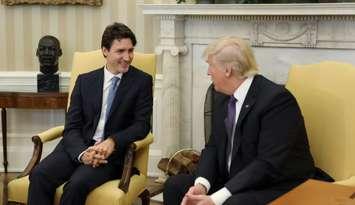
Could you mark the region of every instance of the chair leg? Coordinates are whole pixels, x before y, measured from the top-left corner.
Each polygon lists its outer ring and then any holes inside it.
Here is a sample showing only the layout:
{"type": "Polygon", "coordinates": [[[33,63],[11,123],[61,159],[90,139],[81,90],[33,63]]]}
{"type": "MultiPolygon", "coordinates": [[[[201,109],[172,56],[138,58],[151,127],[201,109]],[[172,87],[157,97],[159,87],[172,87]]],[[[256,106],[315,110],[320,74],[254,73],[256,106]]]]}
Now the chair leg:
{"type": "Polygon", "coordinates": [[[146,188],[139,196],[140,200],[141,198],[142,204],[143,205],[149,205],[150,201],[150,196],[148,195],[150,195],[148,190],[146,188]]]}

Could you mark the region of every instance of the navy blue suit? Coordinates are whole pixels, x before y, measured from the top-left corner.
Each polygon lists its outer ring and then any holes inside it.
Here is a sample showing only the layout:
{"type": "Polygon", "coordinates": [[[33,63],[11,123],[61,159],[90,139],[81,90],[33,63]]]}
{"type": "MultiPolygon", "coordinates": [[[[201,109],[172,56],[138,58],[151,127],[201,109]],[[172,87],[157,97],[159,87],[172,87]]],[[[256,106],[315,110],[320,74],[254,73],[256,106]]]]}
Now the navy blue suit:
{"type": "Polygon", "coordinates": [[[179,204],[188,187],[192,185],[195,178],[199,176],[206,178],[211,184],[210,194],[223,187],[227,188],[233,195],[224,204],[247,204],[254,205],[267,203],[309,178],[314,177],[315,171],[314,163],[310,151],[303,119],[300,109],[295,99],[289,91],[283,87],[272,82],[260,75],[256,74],[242,106],[235,130],[235,137],[230,172],[228,172],[226,156],[227,136],[224,122],[227,115],[227,107],[229,96],[216,92],[213,103],[212,128],[210,139],[201,153],[198,169],[195,176],[179,176],[171,178],[167,183],[166,190],[172,189],[180,190],[180,197],[177,190],[172,194],[167,190],[164,194],[165,205],[179,204]]]}
{"type": "Polygon", "coordinates": [[[107,118],[104,131],[104,138],[110,137],[114,140],[116,145],[115,150],[108,159],[108,163],[97,168],[93,168],[83,164],[78,161],[78,155],[93,144],[93,138],[100,116],[102,104],[104,73],[103,68],[84,74],[78,76],[75,86],[72,91],[70,107],[66,115],[65,127],[62,139],[53,152],[44,159],[30,174],[29,205],[52,205],[55,189],[67,180],[61,200],[61,204],[70,205],[77,205],[84,204],[87,194],[96,187],[111,179],[119,178],[122,171],[124,156],[129,143],[143,138],[147,135],[151,128],[150,121],[152,110],[153,97],[152,96],[152,77],[130,65],[128,72],[123,75],[115,97],[113,101],[110,114],[107,118]]]}

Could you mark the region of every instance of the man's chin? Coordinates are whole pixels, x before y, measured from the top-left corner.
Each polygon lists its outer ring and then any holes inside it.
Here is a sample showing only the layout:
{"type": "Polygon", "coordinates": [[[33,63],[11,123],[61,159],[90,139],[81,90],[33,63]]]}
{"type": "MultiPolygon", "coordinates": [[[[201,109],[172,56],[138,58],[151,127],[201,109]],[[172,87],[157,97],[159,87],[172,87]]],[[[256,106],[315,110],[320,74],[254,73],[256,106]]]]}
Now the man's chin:
{"type": "Polygon", "coordinates": [[[221,90],[219,86],[218,86],[214,83],[213,82],[214,88],[214,90],[221,93],[224,93],[223,90],[221,90]]]}
{"type": "Polygon", "coordinates": [[[125,67],[123,67],[119,70],[122,70],[119,72],[124,73],[125,73],[129,70],[129,66],[125,67]]]}
{"type": "Polygon", "coordinates": [[[212,81],[213,86],[216,91],[218,86],[212,81]]]}

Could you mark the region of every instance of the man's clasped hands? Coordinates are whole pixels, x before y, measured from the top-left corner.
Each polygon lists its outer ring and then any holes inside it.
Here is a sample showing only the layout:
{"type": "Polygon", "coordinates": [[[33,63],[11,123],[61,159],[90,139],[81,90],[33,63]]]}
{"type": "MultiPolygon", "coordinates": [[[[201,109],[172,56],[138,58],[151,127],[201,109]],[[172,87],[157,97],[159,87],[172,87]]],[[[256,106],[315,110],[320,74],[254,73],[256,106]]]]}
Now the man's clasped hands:
{"type": "Polygon", "coordinates": [[[109,137],[108,138],[100,142],[96,142],[93,146],[88,147],[82,155],[80,159],[85,165],[87,165],[91,166],[95,168],[101,165],[101,164],[105,164],[108,162],[107,159],[112,153],[115,149],[115,143],[113,139],[109,137]]]}

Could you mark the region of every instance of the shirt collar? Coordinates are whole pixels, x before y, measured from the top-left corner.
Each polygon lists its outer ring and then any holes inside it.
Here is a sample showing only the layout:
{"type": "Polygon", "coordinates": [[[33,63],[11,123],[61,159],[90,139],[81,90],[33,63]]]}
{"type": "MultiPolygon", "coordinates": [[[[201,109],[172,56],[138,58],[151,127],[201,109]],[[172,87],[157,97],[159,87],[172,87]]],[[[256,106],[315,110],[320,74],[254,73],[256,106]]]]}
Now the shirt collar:
{"type": "Polygon", "coordinates": [[[104,67],[104,79],[105,83],[104,81],[105,84],[109,83],[110,80],[114,77],[119,77],[121,79],[123,74],[121,73],[120,73],[116,75],[113,74],[109,71],[108,70],[106,64],[104,67]]]}
{"type": "Polygon", "coordinates": [[[243,103],[245,98],[254,78],[254,76],[251,76],[244,80],[244,81],[236,90],[233,95],[234,95],[234,96],[238,101],[239,102],[243,103]]]}

